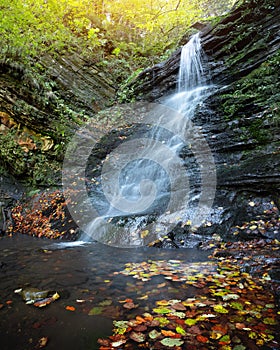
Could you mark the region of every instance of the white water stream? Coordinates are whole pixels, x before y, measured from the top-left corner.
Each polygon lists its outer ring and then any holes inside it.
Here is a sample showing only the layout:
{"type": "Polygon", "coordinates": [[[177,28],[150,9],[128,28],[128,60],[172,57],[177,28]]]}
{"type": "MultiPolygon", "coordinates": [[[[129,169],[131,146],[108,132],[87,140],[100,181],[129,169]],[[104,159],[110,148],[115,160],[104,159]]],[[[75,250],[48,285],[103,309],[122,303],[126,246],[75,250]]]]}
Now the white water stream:
{"type": "MultiPolygon", "coordinates": [[[[209,94],[209,87],[206,83],[206,77],[199,35],[199,33],[192,37],[188,43],[182,48],[177,92],[165,99],[162,104],[155,107],[154,113],[156,120],[152,121],[153,126],[146,135],[125,142],[107,156],[106,161],[103,165],[102,175],[103,183],[102,187],[106,200],[98,204],[100,216],[93,219],[86,228],[86,233],[82,239],[96,240],[109,244],[120,246],[140,246],[145,244],[146,232],[152,229],[154,233],[152,239],[167,233],[169,227],[165,222],[167,217],[168,223],[173,223],[179,218],[192,219],[190,211],[186,209],[188,201],[194,201],[199,198],[189,198],[189,180],[185,165],[179,155],[182,148],[187,146],[191,147],[191,143],[195,143],[196,131],[191,125],[191,121],[197,107],[209,94]],[[115,225],[109,224],[116,218],[133,217],[133,226],[117,229],[115,225]],[[143,216],[158,214],[157,222],[158,226],[148,226],[143,228],[143,216]]],[[[201,151],[196,148],[196,158],[201,151]]]]}

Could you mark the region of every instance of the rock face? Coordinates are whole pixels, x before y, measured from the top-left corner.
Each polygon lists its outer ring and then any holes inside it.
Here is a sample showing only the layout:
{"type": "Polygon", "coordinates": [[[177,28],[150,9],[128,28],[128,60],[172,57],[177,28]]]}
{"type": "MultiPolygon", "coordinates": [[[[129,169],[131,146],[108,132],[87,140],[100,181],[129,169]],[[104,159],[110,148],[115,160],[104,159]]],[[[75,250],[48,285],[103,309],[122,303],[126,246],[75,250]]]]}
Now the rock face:
{"type": "MultiPolygon", "coordinates": [[[[217,175],[217,187],[215,201],[207,224],[200,227],[199,232],[230,234],[229,228],[247,221],[258,220],[265,220],[264,215],[271,210],[276,213],[280,205],[280,72],[280,1],[251,0],[245,1],[213,27],[205,26],[201,32],[201,41],[204,52],[207,54],[211,71],[212,81],[216,86],[215,92],[197,109],[193,122],[202,131],[215,158],[217,175]]],[[[160,101],[161,97],[172,93],[176,90],[180,53],[180,48],[166,61],[142,72],[133,83],[132,90],[142,99],[150,101],[160,101]]],[[[182,152],[182,157],[189,160],[188,152],[182,152]]],[[[177,232],[179,237],[182,232],[181,228],[177,232]]],[[[279,235],[278,227],[274,233],[279,235]]],[[[185,228],[184,233],[189,231],[185,228]]]]}
{"type": "Polygon", "coordinates": [[[48,56],[42,57],[36,62],[21,62],[19,58],[11,57],[7,54],[0,61],[0,141],[4,146],[0,151],[0,165],[1,173],[7,172],[17,178],[21,177],[34,185],[45,185],[56,184],[59,180],[58,172],[66,144],[74,129],[88,117],[112,103],[115,95],[113,84],[100,69],[93,67],[88,67],[78,54],[67,55],[55,57],[48,56]]]}
{"type": "Polygon", "coordinates": [[[66,55],[57,57],[45,56],[32,63],[21,62],[21,58],[7,55],[0,58],[0,200],[0,231],[5,229],[5,222],[9,219],[7,206],[11,205],[23,191],[18,190],[20,180],[36,188],[60,184],[60,170],[66,145],[73,132],[85,118],[93,116],[96,112],[106,107],[113,101],[115,94],[114,85],[98,67],[88,67],[78,54],[66,55]]]}
{"type": "MultiPolygon", "coordinates": [[[[229,14],[216,25],[212,26],[208,24],[199,26],[201,33],[201,43],[204,51],[208,56],[213,83],[227,85],[244,77],[257,68],[271,56],[276,53],[279,48],[280,39],[279,32],[280,0],[251,0],[249,1],[244,1],[243,5],[233,9],[229,14]]],[[[181,50],[179,47],[168,60],[145,70],[131,83],[130,87],[136,97],[143,99],[154,100],[176,91],[179,68],[181,50]]],[[[184,39],[181,44],[187,43],[188,39],[184,39]]]]}

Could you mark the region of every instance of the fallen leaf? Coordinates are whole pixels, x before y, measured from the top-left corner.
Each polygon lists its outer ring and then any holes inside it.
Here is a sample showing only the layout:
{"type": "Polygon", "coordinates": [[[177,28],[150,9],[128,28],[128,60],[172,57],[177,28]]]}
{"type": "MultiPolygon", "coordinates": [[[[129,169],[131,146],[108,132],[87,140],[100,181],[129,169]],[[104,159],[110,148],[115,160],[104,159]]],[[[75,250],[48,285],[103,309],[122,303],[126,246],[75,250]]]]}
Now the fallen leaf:
{"type": "Polygon", "coordinates": [[[121,340],[113,342],[111,344],[112,347],[118,347],[126,343],[126,340],[125,339],[121,339],[121,340]]]}
{"type": "Polygon", "coordinates": [[[172,311],[171,309],[162,307],[163,308],[155,308],[152,310],[156,313],[161,314],[167,314],[171,312],[172,311]]]}
{"type": "Polygon", "coordinates": [[[145,335],[143,333],[135,332],[131,332],[129,336],[130,338],[131,339],[135,341],[136,342],[140,343],[145,341],[145,335]]]}
{"type": "Polygon", "coordinates": [[[128,303],[123,304],[123,307],[127,309],[133,309],[138,307],[138,305],[136,305],[132,302],[128,302],[128,303]]]}
{"type": "Polygon", "coordinates": [[[208,343],[208,341],[209,341],[207,337],[201,335],[197,335],[196,337],[197,341],[199,341],[201,343],[208,343]]]}
{"type": "Polygon", "coordinates": [[[180,326],[177,326],[176,328],[176,332],[179,334],[184,335],[182,336],[186,335],[186,333],[185,329],[180,326]]]}
{"type": "Polygon", "coordinates": [[[155,330],[153,330],[149,332],[149,336],[151,339],[155,339],[159,337],[160,335],[161,337],[161,333],[154,329],[155,330]]]}
{"type": "Polygon", "coordinates": [[[161,333],[166,337],[171,337],[175,335],[177,333],[172,332],[174,331],[166,330],[162,330],[161,333]]]}
{"type": "Polygon", "coordinates": [[[46,346],[48,341],[48,338],[47,337],[43,337],[39,339],[37,346],[38,348],[42,348],[46,346]]]}
{"type": "Polygon", "coordinates": [[[218,312],[219,313],[224,313],[224,314],[229,312],[228,310],[223,307],[224,306],[217,304],[219,305],[214,305],[213,307],[214,311],[218,312]]]}
{"type": "Polygon", "coordinates": [[[73,306],[66,306],[65,309],[69,311],[75,311],[75,307],[73,306]]]}
{"type": "Polygon", "coordinates": [[[170,338],[165,338],[161,340],[160,343],[165,346],[170,347],[181,346],[184,342],[183,340],[170,338]]]}
{"type": "Polygon", "coordinates": [[[185,324],[189,325],[187,326],[192,326],[196,324],[197,322],[197,320],[195,319],[191,319],[189,318],[185,320],[185,324]]]}
{"type": "Polygon", "coordinates": [[[98,315],[102,314],[103,310],[103,307],[101,307],[95,306],[97,307],[93,307],[89,312],[88,315],[92,316],[93,315],[98,315]]]}

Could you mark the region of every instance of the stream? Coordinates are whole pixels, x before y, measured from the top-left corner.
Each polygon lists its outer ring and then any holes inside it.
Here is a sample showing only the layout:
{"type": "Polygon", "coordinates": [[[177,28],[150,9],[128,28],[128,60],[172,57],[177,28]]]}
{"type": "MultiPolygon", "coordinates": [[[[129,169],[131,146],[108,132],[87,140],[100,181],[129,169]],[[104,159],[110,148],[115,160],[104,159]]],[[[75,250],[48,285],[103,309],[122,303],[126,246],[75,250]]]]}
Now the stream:
{"type": "Polygon", "coordinates": [[[34,349],[39,340],[44,337],[48,338],[47,349],[53,350],[62,349],[75,349],[89,350],[98,349],[97,338],[111,335],[113,319],[124,319],[126,311],[132,317],[144,311],[155,299],[182,298],[193,295],[195,288],[181,289],[172,281],[167,280],[162,276],[156,276],[147,283],[113,273],[123,269],[128,262],[140,262],[150,260],[161,260],[178,259],[187,263],[207,261],[208,252],[203,252],[196,249],[168,250],[161,250],[154,248],[137,248],[133,249],[115,248],[97,243],[72,242],[68,243],[53,243],[49,241],[21,235],[1,238],[0,267],[1,278],[0,291],[1,316],[0,321],[0,336],[1,350],[9,350],[14,349],[21,350],[34,349]],[[17,288],[33,287],[43,290],[57,291],[61,297],[53,303],[41,308],[25,304],[20,295],[13,293],[17,288]],[[138,307],[134,310],[125,310],[119,302],[127,297],[137,301],[138,307]],[[97,315],[87,315],[95,306],[97,315]],[[66,306],[74,306],[76,311],[67,311],[66,306]],[[158,288],[160,283],[164,283],[164,287],[158,288]],[[148,298],[138,299],[146,295],[150,296],[148,298]]]}

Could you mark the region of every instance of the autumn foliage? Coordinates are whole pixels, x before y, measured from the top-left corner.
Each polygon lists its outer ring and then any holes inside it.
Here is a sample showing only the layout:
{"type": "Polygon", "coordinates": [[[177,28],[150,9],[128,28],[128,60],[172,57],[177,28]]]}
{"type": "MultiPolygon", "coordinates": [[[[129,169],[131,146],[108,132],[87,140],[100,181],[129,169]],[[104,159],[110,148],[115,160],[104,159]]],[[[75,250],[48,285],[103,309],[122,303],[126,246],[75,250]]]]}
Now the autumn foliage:
{"type": "Polygon", "coordinates": [[[38,237],[44,237],[52,239],[63,238],[72,239],[76,239],[77,228],[70,215],[67,209],[67,203],[61,191],[56,189],[55,191],[45,192],[34,196],[24,204],[20,204],[14,207],[11,212],[11,221],[7,230],[8,234],[20,233],[38,237]]]}

